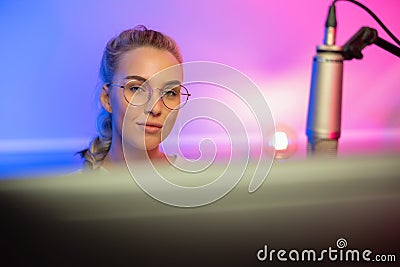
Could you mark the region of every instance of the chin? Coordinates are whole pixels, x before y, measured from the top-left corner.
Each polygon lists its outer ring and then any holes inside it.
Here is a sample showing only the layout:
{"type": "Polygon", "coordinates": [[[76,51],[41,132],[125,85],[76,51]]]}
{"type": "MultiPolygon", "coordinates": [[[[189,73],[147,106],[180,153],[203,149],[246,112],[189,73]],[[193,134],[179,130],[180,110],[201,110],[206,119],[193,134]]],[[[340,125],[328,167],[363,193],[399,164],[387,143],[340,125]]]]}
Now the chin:
{"type": "Polygon", "coordinates": [[[158,144],[147,144],[145,145],[145,149],[146,151],[150,151],[155,149],[159,149],[158,148],[160,144],[161,143],[156,143],[158,144]]]}

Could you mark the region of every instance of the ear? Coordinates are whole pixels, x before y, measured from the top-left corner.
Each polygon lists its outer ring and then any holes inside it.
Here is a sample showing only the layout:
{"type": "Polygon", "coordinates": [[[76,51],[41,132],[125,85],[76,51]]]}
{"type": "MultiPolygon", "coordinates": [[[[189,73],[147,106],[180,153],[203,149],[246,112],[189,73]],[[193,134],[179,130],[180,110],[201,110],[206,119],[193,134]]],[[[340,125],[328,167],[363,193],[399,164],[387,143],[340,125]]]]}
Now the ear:
{"type": "Polygon", "coordinates": [[[100,100],[103,107],[105,109],[110,113],[112,113],[112,108],[110,102],[109,90],[108,85],[103,85],[102,90],[100,96],[100,100]]]}

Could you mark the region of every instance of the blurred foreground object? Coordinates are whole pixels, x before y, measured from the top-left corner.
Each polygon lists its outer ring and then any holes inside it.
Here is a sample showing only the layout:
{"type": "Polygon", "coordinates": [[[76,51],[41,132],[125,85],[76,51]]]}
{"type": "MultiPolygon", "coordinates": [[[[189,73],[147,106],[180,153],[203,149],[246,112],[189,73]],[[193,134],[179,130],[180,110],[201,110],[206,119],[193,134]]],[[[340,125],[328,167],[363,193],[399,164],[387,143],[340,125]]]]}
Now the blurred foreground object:
{"type": "MultiPolygon", "coordinates": [[[[250,266],[262,264],[256,258],[257,252],[265,243],[277,249],[311,248],[322,249],[335,246],[337,238],[345,238],[353,248],[362,250],[368,248],[374,252],[399,255],[400,226],[400,153],[386,156],[352,157],[333,160],[318,160],[296,161],[274,164],[268,177],[259,190],[250,195],[247,190],[250,179],[247,173],[235,189],[223,198],[206,206],[195,208],[175,208],[156,201],[141,191],[128,174],[101,175],[94,173],[54,178],[0,181],[0,198],[2,219],[1,236],[1,261],[4,266],[27,265],[75,266],[104,264],[117,266],[123,264],[152,266],[156,264],[180,266],[250,266]]],[[[364,266],[365,262],[351,262],[352,266],[364,266]]],[[[321,265],[332,266],[332,262],[314,262],[321,265]]],[[[309,267],[313,262],[303,262],[309,267]]],[[[271,262],[275,267],[280,262],[271,262]]],[[[250,163],[249,169],[256,167],[250,163]]],[[[384,266],[393,266],[386,262],[384,266]]]]}

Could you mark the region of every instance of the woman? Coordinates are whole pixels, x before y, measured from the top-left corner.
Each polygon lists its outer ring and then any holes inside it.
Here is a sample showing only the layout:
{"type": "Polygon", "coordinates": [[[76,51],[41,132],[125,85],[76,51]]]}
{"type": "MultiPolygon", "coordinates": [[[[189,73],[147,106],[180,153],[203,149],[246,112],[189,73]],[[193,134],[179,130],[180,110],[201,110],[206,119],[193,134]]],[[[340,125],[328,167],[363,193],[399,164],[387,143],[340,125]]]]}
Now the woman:
{"type": "Polygon", "coordinates": [[[168,157],[160,151],[159,146],[171,130],[175,122],[179,109],[186,103],[189,93],[181,84],[183,80],[181,68],[171,67],[182,63],[182,56],[178,47],[174,40],[159,32],[150,30],[142,25],[122,32],[122,33],[108,42],[103,54],[100,70],[100,77],[102,84],[99,98],[101,109],[97,119],[98,136],[92,140],[88,149],[79,152],[84,159],[85,169],[108,169],[125,161],[126,153],[129,153],[129,159],[140,160],[146,157],[155,162],[166,162],[168,157]],[[154,75],[161,72],[167,75],[156,75],[155,78],[149,79],[154,75]]]}

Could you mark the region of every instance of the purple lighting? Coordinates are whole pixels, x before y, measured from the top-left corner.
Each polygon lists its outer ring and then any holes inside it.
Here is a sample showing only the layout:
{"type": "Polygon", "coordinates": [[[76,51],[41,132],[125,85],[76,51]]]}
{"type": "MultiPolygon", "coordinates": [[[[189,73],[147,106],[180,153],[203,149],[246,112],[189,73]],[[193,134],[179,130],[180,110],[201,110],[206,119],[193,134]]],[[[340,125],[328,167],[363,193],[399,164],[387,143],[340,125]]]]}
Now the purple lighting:
{"type": "MultiPolygon", "coordinates": [[[[303,156],[302,145],[305,130],[311,74],[311,65],[316,46],[322,43],[324,24],[330,0],[318,0],[300,1],[295,0],[247,1],[178,1],[113,1],[112,4],[100,1],[54,1],[42,0],[33,2],[5,1],[0,2],[0,34],[3,40],[0,44],[0,78],[2,82],[0,113],[1,128],[0,135],[0,155],[23,150],[34,152],[41,151],[36,144],[50,140],[61,140],[53,150],[74,151],[82,149],[96,133],[95,128],[96,108],[94,104],[94,92],[98,82],[98,69],[103,49],[107,41],[122,30],[140,24],[163,32],[174,38],[180,46],[186,62],[198,60],[219,62],[236,68],[256,83],[268,101],[276,123],[289,125],[299,137],[297,156],[303,156]],[[16,144],[13,148],[5,144],[16,144]]],[[[360,61],[349,61],[344,63],[342,119],[342,136],[339,142],[350,143],[350,136],[357,136],[362,140],[371,138],[375,141],[374,152],[381,149],[400,150],[400,139],[391,134],[400,130],[400,59],[373,45],[363,50],[364,58],[360,61]],[[384,146],[377,140],[387,140],[384,146]]],[[[362,25],[378,29],[379,36],[388,41],[393,41],[366,12],[354,5],[340,1],[336,5],[338,23],[336,44],[343,45],[362,25]]],[[[400,37],[400,23],[398,14],[400,4],[398,0],[375,1],[369,0],[359,0],[376,13],[396,36],[400,37]]],[[[188,129],[184,134],[189,136],[195,132],[188,129]]],[[[353,146],[353,150],[366,151],[358,146],[353,146]]],[[[194,93],[201,95],[201,91],[194,93]]],[[[350,151],[345,149],[341,153],[350,151]]]]}

